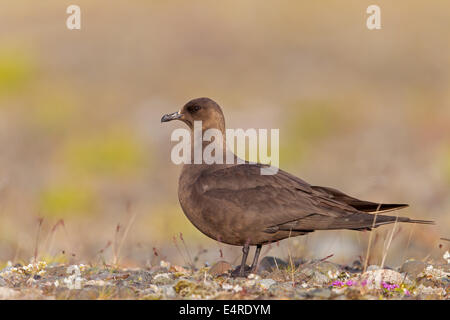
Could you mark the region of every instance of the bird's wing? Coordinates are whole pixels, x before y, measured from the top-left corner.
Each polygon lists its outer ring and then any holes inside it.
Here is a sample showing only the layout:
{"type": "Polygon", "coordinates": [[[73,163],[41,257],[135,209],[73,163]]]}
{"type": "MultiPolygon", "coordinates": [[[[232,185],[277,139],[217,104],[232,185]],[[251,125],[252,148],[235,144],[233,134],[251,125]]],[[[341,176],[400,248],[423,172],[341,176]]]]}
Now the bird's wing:
{"type": "Polygon", "coordinates": [[[311,220],[307,217],[316,216],[322,220],[337,219],[360,212],[349,205],[326,196],[322,193],[314,190],[308,183],[280,169],[276,175],[261,175],[261,164],[239,164],[212,170],[207,170],[199,176],[195,184],[199,194],[208,198],[230,204],[230,207],[237,208],[246,214],[257,214],[258,218],[268,227],[284,226],[290,228],[295,225],[295,229],[301,229],[301,219],[311,220]]]}
{"type": "Polygon", "coordinates": [[[360,211],[372,213],[376,212],[381,213],[387,212],[403,208],[408,207],[408,204],[393,204],[377,203],[358,199],[345,194],[340,191],[333,188],[328,187],[316,186],[311,186],[312,189],[317,192],[328,198],[336,200],[347,204],[351,206],[360,211]]]}

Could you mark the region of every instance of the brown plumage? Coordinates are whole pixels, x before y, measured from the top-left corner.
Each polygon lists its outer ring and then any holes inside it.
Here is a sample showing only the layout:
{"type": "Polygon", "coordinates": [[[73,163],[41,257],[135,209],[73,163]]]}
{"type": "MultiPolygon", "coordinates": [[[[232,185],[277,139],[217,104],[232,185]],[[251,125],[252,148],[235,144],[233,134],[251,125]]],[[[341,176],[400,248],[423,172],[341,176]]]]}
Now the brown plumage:
{"type": "MultiPolygon", "coordinates": [[[[261,175],[262,164],[238,164],[233,164],[184,164],[179,180],[178,196],[182,209],[189,220],[204,234],[218,241],[233,245],[243,246],[243,260],[238,270],[240,277],[246,273],[245,264],[250,245],[258,246],[250,272],[255,271],[260,250],[262,245],[319,230],[334,230],[339,229],[366,230],[396,221],[401,222],[431,224],[431,221],[418,220],[378,214],[407,207],[407,204],[381,204],[357,199],[349,196],[335,189],[311,185],[299,178],[280,169],[275,175],[261,175]],[[374,212],[378,213],[374,224],[374,212]]],[[[202,131],[216,127],[225,137],[225,120],[220,106],[209,98],[199,98],[190,101],[178,112],[163,116],[161,123],[177,119],[186,123],[192,131],[194,121],[202,121],[202,131]]],[[[224,155],[228,152],[223,141],[224,155]]],[[[204,148],[210,142],[203,144],[204,148]]],[[[192,159],[194,155],[193,149],[191,155],[192,159]]]]}

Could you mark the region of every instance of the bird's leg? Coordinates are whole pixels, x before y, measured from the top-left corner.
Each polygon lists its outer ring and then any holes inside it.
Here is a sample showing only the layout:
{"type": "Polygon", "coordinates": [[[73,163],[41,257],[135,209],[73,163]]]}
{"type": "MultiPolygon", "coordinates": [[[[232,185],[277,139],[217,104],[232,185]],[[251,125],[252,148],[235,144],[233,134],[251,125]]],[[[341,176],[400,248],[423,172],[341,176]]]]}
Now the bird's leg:
{"type": "Polygon", "coordinates": [[[240,268],[239,276],[244,277],[245,275],[245,266],[247,258],[249,251],[249,245],[247,244],[245,244],[242,250],[243,252],[242,260],[240,268]]]}
{"type": "Polygon", "coordinates": [[[249,268],[246,264],[246,262],[248,255],[250,249],[249,244],[245,244],[242,249],[243,253],[241,265],[237,266],[231,273],[231,276],[234,277],[246,277],[250,272],[250,266],[249,268]]]}
{"type": "Polygon", "coordinates": [[[254,273],[256,271],[258,260],[262,246],[260,244],[256,246],[256,249],[254,257],[250,270],[251,273],[254,273]]]}

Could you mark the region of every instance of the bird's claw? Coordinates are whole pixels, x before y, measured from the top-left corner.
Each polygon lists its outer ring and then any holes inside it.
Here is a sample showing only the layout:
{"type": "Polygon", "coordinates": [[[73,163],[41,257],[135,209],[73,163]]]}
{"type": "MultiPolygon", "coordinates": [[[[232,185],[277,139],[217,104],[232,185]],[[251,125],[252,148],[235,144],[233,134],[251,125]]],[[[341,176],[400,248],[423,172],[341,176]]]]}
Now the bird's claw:
{"type": "Polygon", "coordinates": [[[231,277],[235,278],[238,277],[246,277],[250,274],[254,272],[253,271],[250,266],[248,266],[246,265],[242,273],[241,270],[241,266],[237,266],[231,273],[231,277]]]}

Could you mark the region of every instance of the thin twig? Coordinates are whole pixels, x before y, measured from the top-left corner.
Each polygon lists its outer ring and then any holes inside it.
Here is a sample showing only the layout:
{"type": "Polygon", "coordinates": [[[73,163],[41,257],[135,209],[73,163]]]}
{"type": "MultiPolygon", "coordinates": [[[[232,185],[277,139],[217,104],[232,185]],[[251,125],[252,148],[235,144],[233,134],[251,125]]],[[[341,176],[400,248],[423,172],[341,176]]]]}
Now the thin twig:
{"type": "Polygon", "coordinates": [[[114,240],[113,247],[114,259],[113,264],[116,265],[118,264],[120,257],[120,253],[126,238],[128,234],[131,227],[132,226],[136,216],[136,213],[131,211],[131,203],[127,201],[126,210],[129,217],[130,217],[124,231],[122,236],[118,242],[118,238],[121,227],[120,224],[117,224],[114,240]]]}
{"type": "Polygon", "coordinates": [[[187,254],[188,258],[189,259],[191,268],[194,269],[195,267],[195,266],[192,259],[189,251],[183,237],[182,233],[180,232],[179,236],[182,242],[187,254]]]}
{"type": "Polygon", "coordinates": [[[188,264],[188,263],[184,255],[180,249],[177,243],[177,241],[176,236],[173,236],[173,241],[176,248],[178,252],[182,258],[184,262],[184,264],[188,264]]]}
{"type": "Polygon", "coordinates": [[[381,265],[381,269],[383,269],[386,257],[390,247],[393,237],[394,232],[397,225],[398,219],[398,215],[397,213],[396,219],[394,223],[394,225],[391,233],[390,236],[387,246],[384,251],[382,260],[381,265]]]}
{"type": "Polygon", "coordinates": [[[54,225],[51,230],[48,237],[47,236],[46,245],[46,252],[50,255],[53,248],[54,238],[54,236],[58,227],[59,226],[64,224],[63,220],[61,219],[59,219],[54,225]]]}
{"type": "Polygon", "coordinates": [[[366,255],[365,263],[364,264],[363,273],[366,272],[367,267],[370,253],[371,245],[373,230],[375,227],[377,215],[379,210],[381,206],[381,203],[379,203],[374,216],[372,227],[370,231],[368,247],[366,255]]]}
{"type": "Polygon", "coordinates": [[[276,259],[274,256],[273,259],[275,263],[276,267],[278,271],[280,270],[276,259]]]}
{"type": "Polygon", "coordinates": [[[39,238],[41,229],[43,222],[44,219],[43,218],[39,218],[38,221],[38,229],[36,237],[35,247],[34,254],[34,262],[37,262],[38,254],[39,238]]]}
{"type": "Polygon", "coordinates": [[[334,254],[331,254],[326,257],[318,260],[314,262],[309,265],[310,267],[315,266],[320,263],[325,261],[334,256],[334,254]]]}
{"type": "Polygon", "coordinates": [[[69,252],[73,253],[72,254],[72,256],[74,256],[72,243],[67,230],[65,226],[64,220],[62,220],[61,223],[61,225],[64,231],[66,239],[66,242],[69,252]]]}
{"type": "Polygon", "coordinates": [[[409,249],[411,238],[412,240],[412,235],[414,230],[415,224],[412,224],[410,232],[408,239],[407,245],[403,255],[402,262],[405,261],[407,253],[409,249]]]}
{"type": "Polygon", "coordinates": [[[119,223],[118,225],[117,223],[114,236],[113,247],[113,265],[116,265],[117,263],[118,258],[117,253],[118,243],[117,245],[118,239],[117,241],[120,230],[121,227],[119,223]]]}
{"type": "Polygon", "coordinates": [[[126,227],[123,235],[119,243],[118,250],[117,249],[117,253],[118,259],[120,256],[120,252],[124,242],[134,221],[136,216],[137,215],[133,212],[131,215],[130,219],[126,227]]]}
{"type": "Polygon", "coordinates": [[[12,261],[13,261],[14,264],[17,260],[19,256],[20,250],[20,242],[21,241],[17,242],[17,244],[14,256],[12,261]]]}
{"type": "Polygon", "coordinates": [[[293,288],[295,286],[294,275],[295,269],[292,258],[291,247],[291,237],[292,229],[290,229],[288,240],[288,254],[290,262],[291,268],[291,278],[293,288]]]}

